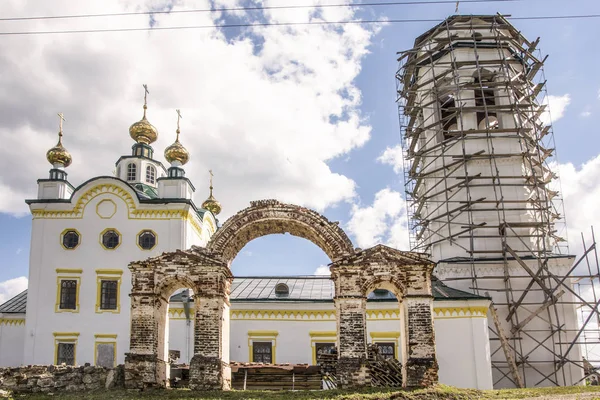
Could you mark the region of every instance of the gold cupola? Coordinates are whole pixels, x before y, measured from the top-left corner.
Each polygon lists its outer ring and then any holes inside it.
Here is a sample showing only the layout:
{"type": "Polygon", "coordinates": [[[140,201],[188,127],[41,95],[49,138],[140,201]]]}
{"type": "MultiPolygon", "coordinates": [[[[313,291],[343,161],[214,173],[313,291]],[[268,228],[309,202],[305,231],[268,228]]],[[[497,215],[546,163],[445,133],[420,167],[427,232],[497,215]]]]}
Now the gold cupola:
{"type": "Polygon", "coordinates": [[[215,216],[219,214],[221,211],[221,204],[214,198],[213,193],[213,186],[212,181],[213,175],[212,170],[209,171],[210,175],[210,193],[208,199],[206,200],[202,203],[202,208],[206,209],[212,212],[215,216]]]}
{"type": "Polygon", "coordinates": [[[176,110],[178,117],[177,123],[176,138],[175,142],[171,145],[166,148],[164,154],[167,161],[173,166],[182,166],[186,164],[189,160],[190,155],[186,148],[181,144],[179,140],[180,130],[180,123],[181,115],[180,110],[176,110]]]}
{"type": "Polygon", "coordinates": [[[134,139],[137,143],[141,143],[149,145],[157,140],[158,132],[156,128],[152,125],[149,122],[146,118],[147,102],[147,96],[148,92],[147,85],[143,85],[145,92],[144,99],[143,112],[143,116],[141,120],[135,123],[130,126],[129,131],[131,138],[134,139]]]}
{"type": "Polygon", "coordinates": [[[60,119],[59,126],[58,139],[58,143],[53,147],[46,152],[46,157],[50,164],[55,168],[65,168],[69,166],[72,162],[72,158],[70,154],[62,144],[62,138],[63,134],[62,129],[62,124],[64,120],[64,117],[62,113],[57,113],[60,119]]]}

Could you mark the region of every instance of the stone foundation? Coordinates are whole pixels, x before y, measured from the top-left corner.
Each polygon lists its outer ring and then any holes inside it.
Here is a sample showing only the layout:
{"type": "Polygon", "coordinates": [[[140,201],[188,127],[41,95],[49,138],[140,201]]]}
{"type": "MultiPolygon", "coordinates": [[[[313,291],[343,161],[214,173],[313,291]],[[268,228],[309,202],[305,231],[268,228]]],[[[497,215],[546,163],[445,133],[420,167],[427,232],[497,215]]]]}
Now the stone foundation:
{"type": "Polygon", "coordinates": [[[420,358],[422,359],[413,358],[406,361],[406,372],[407,378],[406,387],[428,387],[438,382],[438,365],[435,358],[420,358]]]}
{"type": "Polygon", "coordinates": [[[229,390],[231,387],[231,375],[229,365],[223,362],[218,358],[204,357],[196,354],[192,359],[190,365],[190,389],[195,390],[229,390]]]}
{"type": "Polygon", "coordinates": [[[167,366],[164,360],[160,360],[156,355],[151,355],[126,353],[124,371],[124,384],[127,389],[141,389],[162,387],[166,387],[166,370],[167,366]]]}
{"type": "Polygon", "coordinates": [[[103,367],[85,366],[76,367],[63,365],[57,366],[53,365],[45,366],[32,366],[0,368],[0,390],[6,390],[15,393],[41,393],[74,392],[116,388],[124,386],[124,379],[123,366],[121,365],[113,369],[108,369],[103,367]]]}
{"type": "Polygon", "coordinates": [[[338,380],[338,387],[341,389],[358,388],[370,385],[370,374],[369,369],[362,358],[339,358],[338,360],[336,373],[338,380]]]}

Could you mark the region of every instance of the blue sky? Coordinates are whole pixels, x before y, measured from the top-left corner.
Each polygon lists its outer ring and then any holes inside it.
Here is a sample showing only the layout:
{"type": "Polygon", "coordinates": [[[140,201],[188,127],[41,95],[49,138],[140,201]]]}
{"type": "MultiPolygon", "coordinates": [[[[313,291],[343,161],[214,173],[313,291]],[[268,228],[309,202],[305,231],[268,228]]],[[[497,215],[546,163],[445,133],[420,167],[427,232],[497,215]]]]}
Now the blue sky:
{"type": "MultiPolygon", "coordinates": [[[[569,181],[563,182],[573,199],[593,194],[600,186],[594,179],[600,171],[593,162],[600,152],[597,123],[600,112],[600,75],[596,72],[600,63],[597,40],[600,35],[600,18],[584,19],[534,20],[516,20],[511,22],[530,40],[541,37],[540,48],[543,54],[550,54],[545,66],[549,94],[556,96],[569,96],[570,101],[561,117],[554,124],[558,159],[569,181]],[[580,168],[584,164],[589,165],[585,175],[580,168]]],[[[396,51],[412,48],[413,39],[433,26],[433,22],[385,24],[369,38],[368,53],[358,59],[360,71],[351,84],[360,90],[361,101],[356,107],[362,125],[371,128],[369,139],[325,161],[331,172],[346,177],[355,183],[353,195],[328,202],[321,212],[331,220],[339,220],[357,245],[356,229],[347,229],[351,220],[359,211],[375,207],[376,195],[386,188],[391,192],[403,192],[402,176],[394,172],[391,166],[377,160],[385,150],[399,145],[399,132],[395,93],[396,51]]],[[[310,242],[287,235],[277,235],[257,239],[247,245],[233,263],[233,272],[237,275],[278,275],[313,274],[318,267],[330,262],[321,250],[310,242]]],[[[0,208],[0,282],[27,275],[31,218],[15,206],[0,208]]],[[[523,0],[514,2],[481,4],[463,3],[458,6],[461,14],[494,14],[498,12],[518,17],[550,15],[600,14],[600,1],[523,0]]],[[[390,19],[433,19],[441,21],[454,13],[454,4],[370,7],[357,11],[356,17],[367,19],[386,17],[390,19]]],[[[6,184],[11,171],[5,168],[0,177],[0,189],[3,181],[8,188],[3,196],[17,197],[16,201],[24,202],[24,192],[35,194],[36,179],[46,177],[48,166],[44,162],[44,151],[41,146],[26,157],[40,160],[25,172],[21,185],[26,188],[12,191],[10,184],[6,184]]],[[[129,151],[130,142],[125,138],[126,127],[138,117],[139,107],[131,90],[126,89],[131,104],[114,123],[124,136],[122,145],[97,157],[113,162],[129,151]]],[[[574,214],[573,232],[586,229],[588,225],[600,221],[597,209],[579,207],[572,199],[567,208],[567,218],[574,214]]],[[[383,226],[370,227],[376,237],[388,243],[393,223],[404,215],[397,211],[384,211],[380,218],[383,226]]],[[[229,197],[236,193],[235,181],[226,190],[217,170],[215,195],[227,206],[229,197]]],[[[245,32],[245,36],[252,41],[256,52],[262,51],[262,42],[270,39],[245,32]]],[[[242,157],[243,148],[232,145],[219,158],[242,157]]],[[[0,46],[21,45],[18,38],[0,36],[0,46]]],[[[165,103],[171,98],[165,96],[159,99],[151,98],[149,116],[154,124],[152,104],[165,103]]],[[[67,145],[83,148],[83,139],[66,137],[67,145]]],[[[7,15],[42,14],[31,9],[12,10],[7,15]]],[[[47,132],[42,129],[48,143],[52,142],[54,128],[49,126],[47,132]]],[[[248,16],[225,16],[222,21],[245,20],[248,16]]],[[[64,2],[65,9],[53,8],[52,13],[72,13],[64,2]]],[[[184,141],[189,131],[198,128],[184,125],[182,137],[184,141]]],[[[194,184],[200,189],[205,176],[198,174],[194,184]]],[[[231,42],[239,38],[231,32],[226,32],[225,39],[231,42]]],[[[9,89],[5,81],[0,80],[0,92],[9,89]]],[[[264,181],[278,185],[277,176],[270,177],[264,181]]],[[[79,92],[80,102],[94,99],[79,92]]],[[[46,104],[50,115],[59,104],[46,104]]],[[[94,117],[111,118],[115,110],[94,117]]],[[[92,176],[82,177],[72,182],[75,186],[92,176]]],[[[110,174],[110,162],[105,162],[104,173],[110,174]]],[[[125,40],[137,34],[121,33],[125,40]]],[[[225,210],[223,214],[232,215],[236,210],[225,210]]],[[[131,86],[138,85],[138,80],[131,78],[131,86]]],[[[200,203],[204,195],[200,194],[195,200],[200,203]]],[[[158,26],[168,24],[158,18],[158,26]]],[[[70,168],[75,170],[82,157],[70,168]]],[[[593,197],[586,204],[593,208],[593,197]]],[[[319,196],[319,191],[313,191],[310,196],[319,196]]],[[[0,22],[0,31],[7,29],[0,22]]],[[[151,88],[157,82],[147,82],[151,88]]],[[[252,164],[253,157],[244,161],[252,164]]],[[[103,88],[94,87],[93,93],[103,88]]],[[[4,123],[7,131],[11,124],[4,123]]],[[[175,93],[181,88],[171,88],[175,93]]],[[[305,202],[310,205],[313,198],[305,202]]]]}

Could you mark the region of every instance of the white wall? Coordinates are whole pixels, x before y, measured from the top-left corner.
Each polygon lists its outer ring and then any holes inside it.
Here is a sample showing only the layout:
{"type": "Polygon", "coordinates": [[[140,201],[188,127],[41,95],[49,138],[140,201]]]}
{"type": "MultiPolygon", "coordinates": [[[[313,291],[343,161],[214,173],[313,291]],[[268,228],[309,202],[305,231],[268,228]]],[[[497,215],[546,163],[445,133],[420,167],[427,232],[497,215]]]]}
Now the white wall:
{"type": "MultiPolygon", "coordinates": [[[[165,214],[148,214],[139,218],[133,218],[130,213],[132,206],[125,201],[127,197],[112,190],[91,191],[80,216],[46,217],[33,218],[28,291],[24,364],[50,364],[54,362],[54,332],[78,332],[76,363],[81,364],[94,362],[94,352],[95,334],[117,334],[117,363],[124,363],[124,354],[129,348],[131,274],[128,268],[130,262],[160,255],[164,252],[187,248],[193,245],[202,245],[201,234],[195,233],[189,221],[185,218],[170,217],[165,214]],[[120,313],[96,312],[97,280],[96,269],[122,270],[120,292],[120,313]],[[78,276],[80,280],[78,312],[56,312],[55,307],[57,299],[57,278],[59,276],[78,276]],[[100,233],[107,228],[115,228],[121,235],[121,244],[115,250],[107,250],[100,243],[100,233]],[[61,233],[67,228],[76,230],[81,234],[79,246],[72,250],[65,250],[61,244],[61,233]],[[157,244],[152,250],[142,250],[137,244],[137,234],[147,228],[157,234],[157,244]],[[105,205],[111,202],[117,207],[113,216],[97,211],[100,202],[105,205]],[[81,273],[57,273],[57,269],[82,269],[81,273]]],[[[139,204],[135,195],[127,185],[115,179],[101,178],[90,182],[76,192],[70,204],[34,204],[31,209],[71,210],[81,196],[98,185],[111,185],[127,191],[135,200],[133,205],[137,210],[194,212],[188,204],[139,204]]],[[[203,227],[200,220],[198,226],[203,227]]]]}
{"type": "Polygon", "coordinates": [[[18,321],[24,321],[25,315],[23,314],[7,316],[3,316],[0,313],[0,367],[15,366],[23,365],[23,350],[25,334],[25,326],[23,322],[15,322],[18,321]]]}

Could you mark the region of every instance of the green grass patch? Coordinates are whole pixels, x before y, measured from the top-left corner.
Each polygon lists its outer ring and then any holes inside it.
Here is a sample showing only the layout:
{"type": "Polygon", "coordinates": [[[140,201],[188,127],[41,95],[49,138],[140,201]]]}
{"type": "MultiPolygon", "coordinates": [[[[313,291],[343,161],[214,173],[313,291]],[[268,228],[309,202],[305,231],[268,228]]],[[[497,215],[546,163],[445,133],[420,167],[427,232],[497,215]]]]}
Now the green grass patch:
{"type": "Polygon", "coordinates": [[[102,391],[86,393],[59,393],[51,395],[34,394],[14,395],[14,399],[33,400],[47,400],[51,399],[78,400],[82,399],[97,400],[170,399],[183,399],[192,400],[196,399],[251,400],[305,400],[312,399],[335,400],[357,400],[361,399],[378,400],[429,400],[446,399],[450,400],[501,399],[521,399],[535,397],[549,397],[563,395],[571,395],[584,394],[585,399],[600,398],[600,386],[580,386],[545,388],[493,390],[485,391],[469,389],[460,389],[443,385],[438,385],[432,388],[415,390],[379,389],[373,388],[356,391],[335,390],[327,391],[258,391],[198,392],[182,389],[143,391],[121,390],[102,391]]]}

